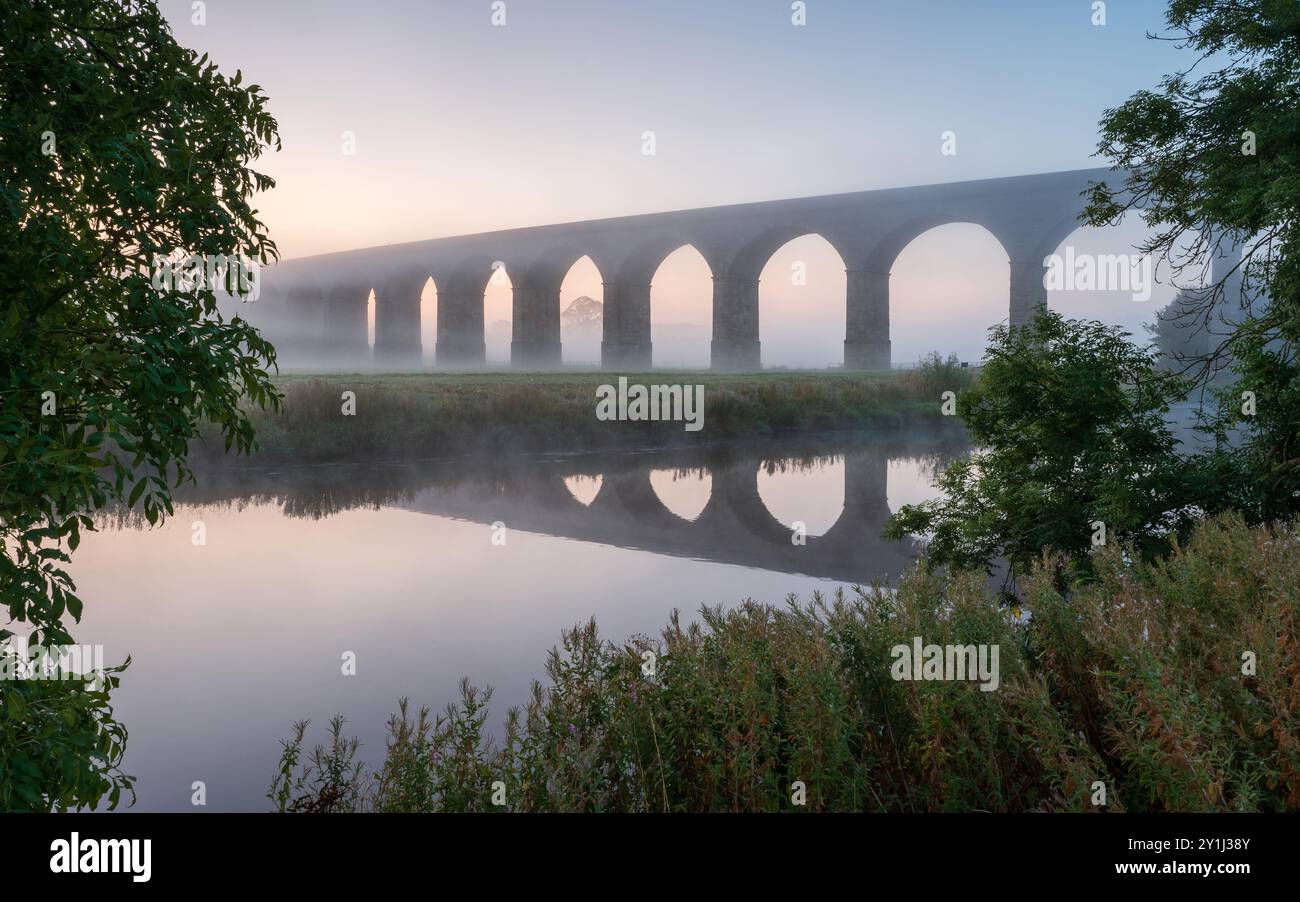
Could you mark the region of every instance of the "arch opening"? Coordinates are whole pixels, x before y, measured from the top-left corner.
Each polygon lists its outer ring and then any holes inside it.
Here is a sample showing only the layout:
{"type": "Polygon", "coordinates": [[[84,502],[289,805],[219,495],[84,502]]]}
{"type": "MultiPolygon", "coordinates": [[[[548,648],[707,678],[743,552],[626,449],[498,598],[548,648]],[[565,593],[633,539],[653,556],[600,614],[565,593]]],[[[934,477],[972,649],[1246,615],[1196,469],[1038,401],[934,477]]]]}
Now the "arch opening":
{"type": "Polygon", "coordinates": [[[759,276],[759,335],[763,367],[771,368],[821,369],[840,364],[844,356],[847,280],[845,263],[838,251],[820,234],[808,233],[786,242],[769,257],[759,276]]]}
{"type": "Polygon", "coordinates": [[[939,491],[935,484],[937,476],[947,461],[939,456],[916,455],[891,458],[887,461],[886,498],[888,509],[895,512],[905,505],[922,503],[938,497],[939,491]]]}
{"type": "Polygon", "coordinates": [[[564,477],[564,485],[574,499],[585,506],[590,506],[598,494],[603,484],[603,475],[576,474],[564,477]]]}
{"type": "Polygon", "coordinates": [[[511,359],[511,345],[513,334],[513,308],[514,304],[513,285],[505,264],[498,261],[493,264],[483,295],[483,315],[486,364],[490,367],[508,367],[511,359]]]}
{"type": "Polygon", "coordinates": [[[890,271],[890,327],[894,365],[911,366],[933,351],[944,357],[954,354],[962,361],[978,362],[983,356],[990,327],[1010,319],[1010,258],[1000,241],[983,226],[964,222],[935,226],[912,239],[897,256],[890,271]]]}
{"type": "Polygon", "coordinates": [[[368,293],[366,314],[367,332],[367,355],[369,364],[373,366],[376,337],[376,293],[373,288],[368,293]]]}
{"type": "Polygon", "coordinates": [[[711,358],[713,272],[700,251],[688,243],[676,249],[662,260],[651,278],[650,303],[651,339],[655,366],[685,369],[708,369],[711,358]]]}
{"type": "Polygon", "coordinates": [[[560,323],[561,359],[564,364],[583,366],[599,366],[601,357],[601,344],[603,328],[604,302],[603,276],[590,256],[582,256],[569,267],[560,286],[560,323]]]}
{"type": "Polygon", "coordinates": [[[837,522],[844,508],[846,464],[841,454],[808,460],[790,459],[767,460],[760,465],[757,476],[757,489],[760,500],[771,515],[793,532],[802,525],[803,534],[812,537],[823,535],[837,522]]]}
{"type": "Polygon", "coordinates": [[[431,275],[426,281],[421,291],[419,308],[420,332],[422,348],[422,362],[425,367],[430,367],[434,366],[437,335],[437,287],[431,275]]]}
{"type": "Polygon", "coordinates": [[[654,492],[664,506],[675,515],[686,521],[693,521],[698,518],[708,503],[712,490],[712,478],[708,471],[701,469],[656,469],[649,472],[649,481],[654,492]]]}

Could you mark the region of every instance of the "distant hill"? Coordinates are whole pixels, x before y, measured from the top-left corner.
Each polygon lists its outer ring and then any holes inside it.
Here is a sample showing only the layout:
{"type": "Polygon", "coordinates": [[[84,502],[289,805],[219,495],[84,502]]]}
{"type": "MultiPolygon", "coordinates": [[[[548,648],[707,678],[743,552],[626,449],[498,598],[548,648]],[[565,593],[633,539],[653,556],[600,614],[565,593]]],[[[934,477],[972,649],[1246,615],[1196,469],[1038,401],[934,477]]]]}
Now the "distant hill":
{"type": "Polygon", "coordinates": [[[563,311],[561,315],[561,323],[562,329],[576,333],[591,332],[599,332],[602,326],[603,314],[603,307],[602,303],[586,296],[580,296],[571,302],[563,311]]]}

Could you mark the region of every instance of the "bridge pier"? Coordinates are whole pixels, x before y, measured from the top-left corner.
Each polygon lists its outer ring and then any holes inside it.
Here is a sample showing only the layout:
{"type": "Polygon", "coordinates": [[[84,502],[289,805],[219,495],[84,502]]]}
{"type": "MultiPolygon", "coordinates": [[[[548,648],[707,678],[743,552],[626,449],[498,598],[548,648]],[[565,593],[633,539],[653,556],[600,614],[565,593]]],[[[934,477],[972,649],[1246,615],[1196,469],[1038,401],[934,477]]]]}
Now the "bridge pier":
{"type": "Polygon", "coordinates": [[[368,286],[347,285],[336,287],[330,294],[324,307],[323,339],[322,346],[327,360],[347,363],[359,363],[368,360],[370,353],[368,335],[367,309],[370,290],[368,286]]]}
{"type": "Polygon", "coordinates": [[[822,548],[861,549],[866,546],[865,539],[881,545],[880,534],[891,513],[888,501],[888,454],[880,447],[860,447],[848,450],[844,456],[844,497],[842,511],[830,528],[816,540],[822,548]]]}
{"type": "Polygon", "coordinates": [[[847,269],[846,274],[846,338],[844,344],[844,369],[849,370],[888,370],[892,364],[891,351],[889,305],[889,273],[863,269],[847,269]]]}
{"type": "Polygon", "coordinates": [[[711,365],[713,370],[730,371],[757,371],[761,369],[761,355],[759,335],[759,282],[757,278],[726,276],[714,276],[713,281],[713,328],[711,346],[711,365]]]}
{"type": "Polygon", "coordinates": [[[418,367],[422,361],[420,318],[420,292],[423,284],[401,282],[388,284],[375,290],[375,335],[374,356],[376,363],[390,366],[409,367],[418,367]]]}
{"type": "Polygon", "coordinates": [[[847,451],[844,460],[844,502],[842,512],[835,522],[822,536],[810,539],[808,548],[825,559],[854,561],[853,568],[873,575],[869,578],[887,577],[893,578],[911,566],[917,543],[912,537],[898,542],[884,540],[882,536],[883,527],[891,514],[888,499],[888,454],[883,448],[863,447],[847,451]]]}
{"type": "Polygon", "coordinates": [[[512,340],[511,345],[511,366],[515,368],[542,369],[558,368],[562,361],[559,285],[538,285],[521,284],[513,288],[512,340]]]}
{"type": "Polygon", "coordinates": [[[844,510],[862,522],[883,524],[891,512],[888,505],[888,458],[883,450],[876,448],[855,448],[845,454],[844,510]]]}
{"type": "Polygon", "coordinates": [[[764,504],[758,489],[758,476],[759,462],[743,457],[741,459],[718,463],[708,468],[711,481],[711,494],[704,508],[694,522],[704,536],[715,537],[721,535],[733,536],[733,543],[738,545],[744,540],[764,539],[788,542],[789,530],[774,517],[764,504]]]}
{"type": "Polygon", "coordinates": [[[1034,261],[1010,261],[1010,326],[1026,325],[1032,318],[1037,307],[1047,306],[1047,291],[1044,281],[1046,271],[1041,257],[1034,261]]]}
{"type": "Polygon", "coordinates": [[[511,348],[511,367],[519,369],[558,369],[562,363],[562,348],[559,342],[517,341],[512,339],[511,348]]]}
{"type": "Polygon", "coordinates": [[[650,282],[604,282],[603,333],[601,347],[601,367],[607,370],[649,370],[652,365],[652,351],[650,313],[650,282]]]}
{"type": "Polygon", "coordinates": [[[435,358],[436,365],[441,368],[479,368],[486,364],[486,348],[484,326],[484,288],[475,289],[451,285],[447,290],[439,292],[437,313],[438,319],[435,358]]]}
{"type": "Polygon", "coordinates": [[[309,286],[292,286],[286,294],[284,322],[293,326],[284,329],[284,333],[276,343],[278,357],[282,360],[292,360],[296,366],[318,363],[323,343],[325,298],[320,290],[309,286]]]}

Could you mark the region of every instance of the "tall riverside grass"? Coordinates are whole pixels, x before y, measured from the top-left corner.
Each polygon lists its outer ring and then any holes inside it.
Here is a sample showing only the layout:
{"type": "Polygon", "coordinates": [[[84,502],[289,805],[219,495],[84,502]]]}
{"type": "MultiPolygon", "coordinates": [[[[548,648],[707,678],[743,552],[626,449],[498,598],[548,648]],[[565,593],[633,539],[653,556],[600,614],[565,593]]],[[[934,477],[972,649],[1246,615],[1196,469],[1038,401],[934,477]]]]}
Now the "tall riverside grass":
{"type": "MultiPolygon", "coordinates": [[[[926,367],[892,373],[780,372],[744,375],[678,372],[631,373],[338,375],[283,379],[278,383],[284,394],[283,409],[277,413],[250,411],[256,427],[261,459],[308,461],[423,458],[455,453],[560,451],[679,445],[824,432],[890,428],[938,417],[942,391],[965,388],[972,378],[969,370],[926,367]],[[602,384],[616,385],[621,374],[633,385],[702,384],[705,388],[704,429],[686,433],[681,422],[606,422],[596,419],[596,388],[602,384]],[[341,415],[343,391],[356,393],[355,416],[341,415]]],[[[210,439],[204,443],[212,452],[221,452],[221,443],[210,439]]]]}
{"type": "Polygon", "coordinates": [[[1118,548],[1099,552],[1097,581],[1065,597],[1054,590],[1049,560],[1027,584],[1028,619],[995,605],[981,576],[909,574],[894,592],[878,587],[777,607],[748,602],[728,611],[704,610],[701,624],[683,625],[675,614],[659,639],[638,636],[619,646],[600,639],[594,622],[566,631],[525,709],[509,711],[500,743],[488,737],[489,692],[462,683],[461,702],[435,717],[402,701],[390,721],[386,755],[377,772],[357,763],[358,748],[334,721],[330,741],[303,760],[306,724],[296,724],[269,795],[280,811],[1093,811],[1099,781],[1110,811],[1292,811],[1300,809],[1300,550],[1293,530],[1248,529],[1236,518],[1203,524],[1187,546],[1157,564],[1131,563],[1118,548]],[[916,636],[927,644],[1000,645],[1000,687],[987,693],[974,682],[895,682],[890,649],[916,636]],[[806,785],[806,806],[792,805],[794,782],[806,785]],[[1243,652],[1255,653],[1257,671],[1243,675],[1243,652]],[[654,677],[643,673],[645,651],[657,655],[654,677]]]}

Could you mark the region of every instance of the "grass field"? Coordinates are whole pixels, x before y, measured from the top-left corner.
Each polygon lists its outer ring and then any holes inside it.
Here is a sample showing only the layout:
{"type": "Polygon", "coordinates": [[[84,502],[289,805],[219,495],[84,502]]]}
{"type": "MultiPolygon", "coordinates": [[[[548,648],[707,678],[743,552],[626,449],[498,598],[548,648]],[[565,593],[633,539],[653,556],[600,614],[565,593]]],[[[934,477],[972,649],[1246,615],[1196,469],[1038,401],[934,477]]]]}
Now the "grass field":
{"type": "Polygon", "coordinates": [[[483,452],[579,451],[636,447],[672,447],[702,443],[896,427],[939,418],[942,392],[962,390],[974,377],[954,362],[934,361],[916,369],[866,374],[841,371],[777,371],[741,374],[671,371],[641,373],[575,372],[372,373],[288,374],[277,379],[285,400],[280,412],[254,411],[261,459],[310,461],[407,458],[483,452]],[[630,384],[704,386],[703,429],[687,432],[682,422],[608,421],[596,417],[596,392],[601,384],[616,385],[621,376],[630,384]],[[355,401],[349,413],[344,412],[348,391],[355,401]]]}

